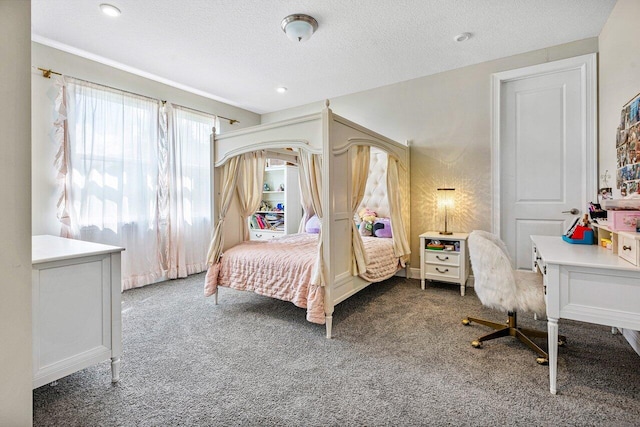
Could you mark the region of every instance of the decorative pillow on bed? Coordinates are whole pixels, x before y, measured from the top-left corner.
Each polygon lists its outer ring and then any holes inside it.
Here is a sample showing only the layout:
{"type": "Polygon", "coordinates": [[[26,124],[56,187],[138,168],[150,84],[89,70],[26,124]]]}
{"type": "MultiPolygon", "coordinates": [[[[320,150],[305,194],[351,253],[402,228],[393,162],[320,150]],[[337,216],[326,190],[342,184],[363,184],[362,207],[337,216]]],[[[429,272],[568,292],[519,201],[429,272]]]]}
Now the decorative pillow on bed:
{"type": "Polygon", "coordinates": [[[392,233],[391,229],[390,218],[378,218],[373,225],[373,233],[376,237],[385,238],[392,238],[392,233]]]}
{"type": "Polygon", "coordinates": [[[364,221],[361,221],[358,225],[358,230],[360,235],[363,236],[372,236],[373,231],[371,222],[370,224],[364,221]]]}
{"type": "Polygon", "coordinates": [[[316,214],[309,219],[305,225],[305,231],[308,233],[312,234],[316,234],[320,233],[321,223],[316,214]]]}

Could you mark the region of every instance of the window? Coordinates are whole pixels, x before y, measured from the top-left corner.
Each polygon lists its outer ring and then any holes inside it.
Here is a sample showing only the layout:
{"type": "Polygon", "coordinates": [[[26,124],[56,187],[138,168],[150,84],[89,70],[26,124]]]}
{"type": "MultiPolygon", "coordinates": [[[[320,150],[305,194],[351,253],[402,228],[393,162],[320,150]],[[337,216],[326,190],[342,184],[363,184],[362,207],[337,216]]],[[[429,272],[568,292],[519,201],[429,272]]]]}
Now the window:
{"type": "Polygon", "coordinates": [[[183,277],[205,269],[208,240],[211,232],[210,169],[210,136],[215,116],[197,113],[181,107],[162,108],[159,101],[69,78],[65,90],[67,140],[64,145],[67,159],[64,193],[62,199],[69,216],[69,234],[74,238],[125,247],[122,259],[123,289],[136,287],[167,278],[183,277]]]}

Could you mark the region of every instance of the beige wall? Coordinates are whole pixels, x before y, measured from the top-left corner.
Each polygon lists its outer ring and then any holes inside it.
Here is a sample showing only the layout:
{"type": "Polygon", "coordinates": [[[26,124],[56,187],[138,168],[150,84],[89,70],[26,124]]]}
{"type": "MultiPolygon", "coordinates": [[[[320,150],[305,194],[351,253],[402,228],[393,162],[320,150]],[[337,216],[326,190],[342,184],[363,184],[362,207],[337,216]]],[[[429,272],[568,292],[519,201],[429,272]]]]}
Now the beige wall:
{"type": "MultiPolygon", "coordinates": [[[[614,196],[619,194],[615,184],[616,153],[615,142],[616,129],[620,121],[620,112],[622,107],[640,91],[640,37],[638,37],[638,24],[640,20],[640,0],[618,0],[599,37],[599,163],[600,176],[608,170],[612,177],[608,184],[614,188],[614,196]]],[[[640,355],[640,332],[625,330],[623,334],[640,355]]]]}
{"type": "MultiPolygon", "coordinates": [[[[494,73],[590,53],[597,52],[598,42],[597,37],[500,59],[332,99],[330,104],[333,111],[393,139],[400,141],[410,140],[411,146],[411,224],[412,268],[419,267],[418,240],[416,235],[429,230],[443,228],[443,220],[435,208],[436,188],[443,186],[456,188],[456,212],[450,223],[454,231],[469,231],[475,229],[491,230],[491,182],[490,117],[490,76],[494,73]]],[[[319,111],[322,107],[322,101],[296,108],[263,115],[262,122],[267,123],[303,114],[319,111]]]]}
{"type": "MultiPolygon", "coordinates": [[[[110,86],[204,111],[239,120],[239,123],[232,125],[222,119],[221,123],[222,132],[258,124],[261,118],[258,114],[194,94],[87,59],[37,43],[32,43],[32,64],[36,67],[50,69],[63,74],[110,86]]],[[[43,78],[41,72],[33,69],[31,73],[32,95],[32,126],[33,140],[32,173],[33,234],[59,234],[60,226],[56,216],[56,205],[58,198],[58,189],[56,179],[57,173],[53,165],[57,147],[53,139],[52,128],[54,103],[56,92],[53,80],[43,78]]]]}
{"type": "Polygon", "coordinates": [[[0,426],[26,426],[32,424],[31,353],[31,244],[30,153],[31,149],[30,120],[30,1],[0,0],[0,96],[5,106],[0,117],[2,132],[0,139],[0,169],[4,173],[0,190],[0,198],[3,202],[3,219],[0,223],[0,233],[3,243],[0,247],[0,269],[2,276],[0,283],[0,426]]]}

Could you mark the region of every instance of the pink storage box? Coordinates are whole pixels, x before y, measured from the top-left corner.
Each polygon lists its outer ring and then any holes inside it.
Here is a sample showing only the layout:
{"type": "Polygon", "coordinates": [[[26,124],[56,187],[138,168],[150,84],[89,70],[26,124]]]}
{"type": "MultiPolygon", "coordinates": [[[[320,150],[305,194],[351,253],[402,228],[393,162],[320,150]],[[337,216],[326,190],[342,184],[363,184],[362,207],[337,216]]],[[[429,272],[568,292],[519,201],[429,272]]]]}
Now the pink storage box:
{"type": "Polygon", "coordinates": [[[637,224],[640,224],[640,210],[607,210],[607,221],[609,228],[615,231],[636,231],[637,224]]]}

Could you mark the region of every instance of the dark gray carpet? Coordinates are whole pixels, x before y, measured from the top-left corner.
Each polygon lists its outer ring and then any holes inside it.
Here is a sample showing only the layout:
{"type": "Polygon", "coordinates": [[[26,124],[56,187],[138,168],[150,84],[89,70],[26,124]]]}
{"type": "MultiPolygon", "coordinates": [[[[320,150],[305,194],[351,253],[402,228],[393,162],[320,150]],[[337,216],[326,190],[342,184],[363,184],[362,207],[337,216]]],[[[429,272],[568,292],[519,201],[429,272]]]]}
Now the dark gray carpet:
{"type": "MultiPolygon", "coordinates": [[[[287,303],[245,292],[221,289],[219,306],[202,296],[203,274],[123,293],[123,362],[120,384],[110,384],[110,365],[108,361],[61,379],[56,387],[44,386],[34,391],[34,426],[299,425],[309,426],[348,425],[526,425],[545,426],[568,425],[640,426],[640,358],[621,335],[612,335],[608,327],[563,321],[559,331],[568,337],[568,345],[560,349],[557,397],[548,392],[548,368],[536,364],[534,353],[510,337],[487,343],[483,349],[472,349],[469,341],[489,330],[481,325],[463,326],[460,321],[465,314],[501,321],[507,316],[482,307],[472,289],[462,298],[456,285],[434,284],[422,292],[418,281],[396,278],[374,285],[337,306],[334,315],[334,339],[326,340],[324,327],[306,322],[304,310],[287,303]]],[[[545,324],[521,315],[521,326],[545,328],[545,324]]]]}

